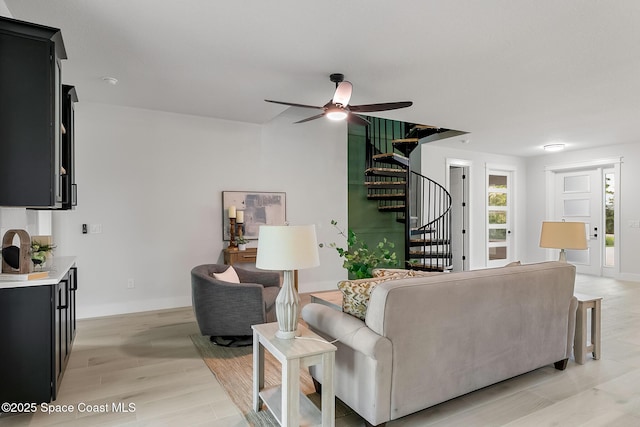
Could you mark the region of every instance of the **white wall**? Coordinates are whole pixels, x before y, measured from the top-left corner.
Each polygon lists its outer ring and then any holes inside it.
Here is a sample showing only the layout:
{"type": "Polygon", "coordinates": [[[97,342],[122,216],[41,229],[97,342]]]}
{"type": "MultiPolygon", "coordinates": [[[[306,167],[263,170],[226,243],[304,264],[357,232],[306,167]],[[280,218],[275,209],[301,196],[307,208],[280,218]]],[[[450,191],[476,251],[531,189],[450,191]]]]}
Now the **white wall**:
{"type": "MultiPolygon", "coordinates": [[[[317,223],[319,241],[328,238],[324,234],[331,217],[346,222],[346,129],[328,126],[325,120],[294,126],[292,118],[284,114],[265,126],[199,117],[81,102],[76,105],[76,179],[78,183],[78,206],[75,211],[54,212],[54,239],[58,247],[56,255],[77,255],[79,268],[78,317],[90,317],[187,305],[191,305],[190,270],[198,264],[222,262],[221,250],[227,245],[222,240],[222,224],[221,191],[228,190],[282,191],[287,192],[287,220],[293,224],[317,223]],[[83,223],[102,225],[102,234],[81,234],[83,223]],[[127,289],[127,279],[134,279],[135,289],[127,289]]],[[[345,274],[336,255],[322,252],[321,267],[300,272],[300,291],[304,292],[335,287],[336,281],[345,274]]]]}
{"type": "Polygon", "coordinates": [[[8,9],[4,0],[0,0],[0,16],[8,17],[12,17],[12,16],[8,9]]]}
{"type": "Polygon", "coordinates": [[[562,152],[531,158],[527,162],[527,208],[530,224],[527,251],[527,258],[533,261],[545,260],[546,251],[538,247],[540,226],[546,215],[545,167],[555,165],[623,157],[620,181],[616,186],[616,195],[620,202],[620,212],[616,212],[616,218],[621,224],[621,235],[617,237],[616,244],[620,245],[620,278],[629,280],[640,281],[640,263],[638,263],[638,253],[640,253],[640,228],[629,228],[629,220],[640,220],[640,197],[638,197],[638,183],[640,183],[640,142],[630,144],[612,145],[605,147],[586,150],[562,152]]]}
{"type": "MultiPolygon", "coordinates": [[[[446,147],[443,142],[438,145],[431,145],[427,143],[420,146],[422,163],[422,174],[434,180],[444,186],[447,181],[447,159],[463,160],[471,162],[470,171],[470,228],[470,258],[469,269],[478,269],[486,267],[486,230],[485,226],[486,194],[486,175],[487,165],[492,166],[498,165],[507,167],[514,170],[513,196],[515,200],[515,222],[512,232],[514,251],[512,259],[526,261],[527,208],[526,199],[526,163],[524,158],[483,153],[446,147]]],[[[451,145],[455,144],[458,140],[451,138],[451,145]]]]}

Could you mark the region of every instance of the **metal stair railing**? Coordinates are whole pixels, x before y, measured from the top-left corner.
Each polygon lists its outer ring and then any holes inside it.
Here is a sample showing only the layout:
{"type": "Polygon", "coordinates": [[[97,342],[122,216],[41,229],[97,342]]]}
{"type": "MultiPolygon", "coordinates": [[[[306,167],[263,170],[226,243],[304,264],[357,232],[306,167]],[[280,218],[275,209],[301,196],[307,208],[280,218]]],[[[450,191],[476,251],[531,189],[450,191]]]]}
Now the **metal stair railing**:
{"type": "Polygon", "coordinates": [[[444,187],[431,179],[414,171],[410,171],[408,204],[406,216],[411,220],[405,222],[405,227],[409,241],[405,248],[405,259],[408,260],[410,266],[430,270],[443,270],[450,269],[452,257],[450,236],[451,232],[451,195],[444,187]]]}

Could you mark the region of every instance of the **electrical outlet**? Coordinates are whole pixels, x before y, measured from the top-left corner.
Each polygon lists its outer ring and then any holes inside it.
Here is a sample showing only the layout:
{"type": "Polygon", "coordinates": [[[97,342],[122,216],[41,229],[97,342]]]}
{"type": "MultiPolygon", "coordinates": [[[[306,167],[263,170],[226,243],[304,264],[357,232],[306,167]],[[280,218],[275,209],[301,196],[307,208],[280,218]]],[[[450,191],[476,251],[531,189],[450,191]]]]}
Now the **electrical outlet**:
{"type": "Polygon", "coordinates": [[[91,224],[90,227],[90,233],[94,234],[98,234],[102,233],[102,224],[91,224]]]}
{"type": "Polygon", "coordinates": [[[127,281],[127,288],[130,289],[134,289],[135,287],[135,282],[133,278],[129,278],[127,281]]]}
{"type": "Polygon", "coordinates": [[[629,220],[628,223],[629,228],[640,228],[640,220],[629,220]]]}

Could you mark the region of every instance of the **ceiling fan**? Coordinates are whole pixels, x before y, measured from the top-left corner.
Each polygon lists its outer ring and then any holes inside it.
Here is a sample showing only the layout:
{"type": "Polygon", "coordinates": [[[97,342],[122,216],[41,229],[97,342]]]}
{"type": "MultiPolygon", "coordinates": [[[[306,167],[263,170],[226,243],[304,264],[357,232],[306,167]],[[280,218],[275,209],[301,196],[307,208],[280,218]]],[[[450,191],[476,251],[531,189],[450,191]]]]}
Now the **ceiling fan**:
{"type": "Polygon", "coordinates": [[[318,109],[323,110],[322,113],[303,119],[294,123],[301,123],[317,119],[325,116],[332,120],[341,120],[346,119],[351,123],[365,126],[371,123],[368,120],[354,113],[362,113],[384,111],[410,107],[413,103],[410,101],[383,103],[358,105],[348,105],[352,92],[352,85],[349,81],[344,81],[344,74],[335,73],[330,75],[330,80],[336,84],[336,89],[332,99],[323,106],[314,106],[302,104],[271,100],[264,100],[268,102],[296,107],[318,109]]]}

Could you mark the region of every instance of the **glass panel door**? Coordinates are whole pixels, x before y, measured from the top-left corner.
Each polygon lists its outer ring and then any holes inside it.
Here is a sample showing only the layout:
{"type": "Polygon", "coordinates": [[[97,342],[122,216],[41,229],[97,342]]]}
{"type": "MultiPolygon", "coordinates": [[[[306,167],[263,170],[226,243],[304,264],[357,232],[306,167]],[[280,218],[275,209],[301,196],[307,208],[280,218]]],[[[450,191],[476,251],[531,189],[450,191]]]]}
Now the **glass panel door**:
{"type": "Polygon", "coordinates": [[[510,238],[511,232],[510,228],[511,218],[511,208],[512,204],[510,188],[510,172],[500,171],[489,171],[487,179],[487,267],[502,266],[508,263],[512,256],[510,246],[510,238]]]}

